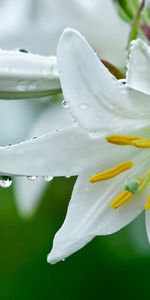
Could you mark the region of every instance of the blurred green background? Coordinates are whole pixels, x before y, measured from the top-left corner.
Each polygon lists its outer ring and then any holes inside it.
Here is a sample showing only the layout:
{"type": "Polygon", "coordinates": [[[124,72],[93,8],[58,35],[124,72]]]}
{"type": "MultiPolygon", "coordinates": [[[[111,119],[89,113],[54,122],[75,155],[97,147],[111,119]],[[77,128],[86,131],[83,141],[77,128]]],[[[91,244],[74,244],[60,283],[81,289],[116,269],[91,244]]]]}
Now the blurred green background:
{"type": "Polygon", "coordinates": [[[12,300],[23,299],[62,299],[66,300],[89,299],[145,299],[149,294],[149,283],[150,261],[149,250],[144,227],[143,217],[134,223],[114,235],[103,237],[98,237],[83,249],[76,253],[65,261],[52,266],[46,263],[46,257],[51,247],[53,236],[60,226],[64,218],[75,178],[66,179],[58,178],[52,181],[44,195],[40,205],[35,216],[29,219],[22,219],[16,211],[15,202],[12,192],[12,188],[6,190],[0,189],[0,263],[0,299],[8,299],[12,300]]]}

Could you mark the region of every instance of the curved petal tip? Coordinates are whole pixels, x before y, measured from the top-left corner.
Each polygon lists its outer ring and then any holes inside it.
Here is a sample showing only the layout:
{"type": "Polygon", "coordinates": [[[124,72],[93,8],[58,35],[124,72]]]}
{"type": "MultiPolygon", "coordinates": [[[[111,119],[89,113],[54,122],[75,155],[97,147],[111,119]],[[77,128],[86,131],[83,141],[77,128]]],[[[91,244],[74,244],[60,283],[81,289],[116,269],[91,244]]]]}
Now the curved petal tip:
{"type": "Polygon", "coordinates": [[[85,40],[84,36],[81,35],[80,32],[72,28],[66,27],[68,28],[65,28],[60,37],[60,39],[58,43],[57,52],[57,56],[59,56],[59,49],[61,44],[64,39],[68,39],[77,38],[83,39],[85,40]]]}
{"type": "Polygon", "coordinates": [[[58,256],[54,254],[54,256],[52,252],[48,254],[47,257],[47,262],[50,264],[56,264],[57,262],[64,261],[65,260],[62,255],[59,256],[58,254],[58,256]]]}

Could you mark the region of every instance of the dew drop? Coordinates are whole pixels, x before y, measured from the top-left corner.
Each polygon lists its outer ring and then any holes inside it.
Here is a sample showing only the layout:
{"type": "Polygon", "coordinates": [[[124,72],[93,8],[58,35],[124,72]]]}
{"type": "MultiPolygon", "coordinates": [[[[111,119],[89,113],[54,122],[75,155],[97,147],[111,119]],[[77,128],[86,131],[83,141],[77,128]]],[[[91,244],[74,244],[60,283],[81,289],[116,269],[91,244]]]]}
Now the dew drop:
{"type": "Polygon", "coordinates": [[[31,181],[35,181],[37,178],[37,176],[27,176],[27,179],[31,181]]]}
{"type": "Polygon", "coordinates": [[[29,53],[29,51],[25,49],[21,49],[23,48],[19,49],[19,52],[25,53],[29,53]]]}
{"type": "Polygon", "coordinates": [[[67,101],[65,100],[62,101],[62,106],[63,108],[67,108],[68,106],[67,101]]]}
{"type": "Polygon", "coordinates": [[[53,176],[44,176],[44,180],[47,182],[49,182],[53,180],[53,176]]]}
{"type": "Polygon", "coordinates": [[[0,176],[0,187],[5,188],[9,188],[11,186],[12,182],[12,178],[10,177],[4,176],[0,176]]]}
{"type": "Polygon", "coordinates": [[[126,79],[124,78],[122,79],[120,79],[119,82],[123,84],[126,84],[126,79]]]}

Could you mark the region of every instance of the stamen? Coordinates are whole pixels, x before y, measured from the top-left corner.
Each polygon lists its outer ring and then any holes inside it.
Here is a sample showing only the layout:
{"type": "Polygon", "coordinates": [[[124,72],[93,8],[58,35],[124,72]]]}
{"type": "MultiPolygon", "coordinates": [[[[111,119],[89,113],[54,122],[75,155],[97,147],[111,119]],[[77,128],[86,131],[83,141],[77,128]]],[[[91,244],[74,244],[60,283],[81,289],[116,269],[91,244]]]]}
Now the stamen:
{"type": "Polygon", "coordinates": [[[146,210],[150,209],[150,194],[147,198],[147,200],[145,204],[145,210],[146,210]]]}
{"type": "Polygon", "coordinates": [[[141,140],[141,138],[137,136],[126,136],[114,134],[112,135],[110,135],[106,137],[107,142],[114,144],[121,145],[132,145],[132,142],[136,140],[137,142],[137,140],[141,140]]]}
{"type": "Polygon", "coordinates": [[[140,140],[136,140],[132,141],[132,145],[139,148],[150,148],[150,139],[142,139],[140,140]]]}
{"type": "Polygon", "coordinates": [[[129,191],[123,190],[125,191],[122,191],[119,195],[114,198],[110,205],[112,209],[113,208],[115,209],[117,208],[124,204],[125,203],[132,198],[133,194],[129,191]]]}
{"type": "Polygon", "coordinates": [[[129,162],[124,162],[120,164],[117,165],[111,169],[105,171],[97,174],[93,176],[89,179],[89,182],[94,183],[105,180],[110,179],[129,169],[134,165],[133,162],[127,161],[129,162]]]}

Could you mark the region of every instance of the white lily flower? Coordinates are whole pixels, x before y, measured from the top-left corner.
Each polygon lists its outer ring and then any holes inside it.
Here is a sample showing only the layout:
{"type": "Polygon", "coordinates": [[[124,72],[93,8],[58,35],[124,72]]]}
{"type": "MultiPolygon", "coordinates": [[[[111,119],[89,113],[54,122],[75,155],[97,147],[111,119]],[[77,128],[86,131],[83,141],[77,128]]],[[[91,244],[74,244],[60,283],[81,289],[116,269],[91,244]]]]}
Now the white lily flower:
{"type": "MultiPolygon", "coordinates": [[[[38,1],[30,0],[7,0],[0,3],[0,17],[1,21],[0,34],[0,43],[2,48],[10,49],[15,48],[29,49],[30,51],[48,55],[55,54],[58,40],[63,29],[67,26],[71,26],[79,30],[89,39],[95,50],[99,53],[102,58],[120,66],[124,64],[125,60],[125,50],[128,38],[129,30],[129,26],[123,22],[117,14],[112,0],[95,0],[91,1],[73,0],[65,0],[62,4],[62,0],[42,0],[38,1]],[[91,26],[87,26],[90,22],[91,26]]],[[[34,101],[27,102],[23,101],[17,103],[17,101],[9,103],[5,101],[0,103],[1,115],[7,107],[13,106],[13,114],[11,114],[11,119],[13,124],[6,129],[2,121],[4,117],[1,120],[0,132],[2,132],[1,139],[1,146],[6,144],[14,143],[24,138],[31,137],[34,132],[40,135],[39,126],[39,122],[43,133],[45,126],[43,122],[43,110],[42,105],[34,101]],[[39,109],[42,108],[41,119],[40,123],[39,109]],[[26,118],[26,114],[28,118],[25,123],[22,118],[26,118]],[[19,122],[19,115],[23,122],[19,122]],[[28,113],[24,113],[28,108],[28,113]]],[[[23,213],[27,214],[26,205],[29,209],[28,203],[33,206],[40,197],[36,198],[37,192],[36,186],[40,187],[39,180],[33,184],[22,179],[21,185],[21,179],[17,179],[19,184],[16,183],[16,199],[19,204],[19,208],[23,213]],[[21,210],[21,202],[24,209],[21,210]],[[20,202],[23,198],[25,201],[20,202]]],[[[62,124],[60,120],[64,119],[64,125],[69,119],[63,113],[63,118],[59,118],[60,125],[57,123],[54,128],[59,129],[62,124]]],[[[41,180],[41,194],[44,189],[45,183],[41,180]]],[[[49,126],[49,132],[54,126],[50,121],[49,126]]],[[[28,209],[29,213],[33,212],[28,209]]],[[[37,194],[40,196],[40,192],[37,194]]],[[[23,89],[23,81],[22,86],[23,89]]]]}
{"type": "MultiPolygon", "coordinates": [[[[132,79],[138,74],[134,72],[134,52],[137,59],[137,53],[143,57],[140,61],[140,70],[145,64],[145,57],[147,57],[147,65],[149,59],[147,55],[149,48],[140,41],[134,41],[132,48],[131,60],[128,75],[128,83],[125,85],[114,78],[100,61],[95,53],[81,35],[75,31],[67,29],[61,37],[58,49],[58,59],[59,73],[65,98],[68,104],[67,108],[76,122],[75,124],[19,144],[0,148],[0,175],[15,176],[58,176],[79,175],[73,192],[66,219],[62,227],[55,237],[52,251],[48,257],[48,262],[53,263],[65,258],[82,247],[96,236],[113,233],[129,223],[142,211],[146,202],[146,208],[149,208],[149,199],[147,203],[145,198],[148,193],[149,173],[148,169],[149,151],[145,149],[141,151],[138,147],[149,144],[147,140],[143,140],[139,135],[145,137],[145,128],[149,128],[149,95],[140,90],[132,88],[132,79]],[[109,134],[115,133],[108,138],[109,144],[103,138],[109,134]],[[108,169],[110,170],[97,176],[93,175],[108,169]],[[130,134],[130,136],[119,136],[116,133],[130,134]],[[101,180],[102,182],[93,183],[101,180]],[[127,145],[125,147],[118,145],[127,145]]],[[[143,86],[146,78],[142,77],[143,86]]]]}

